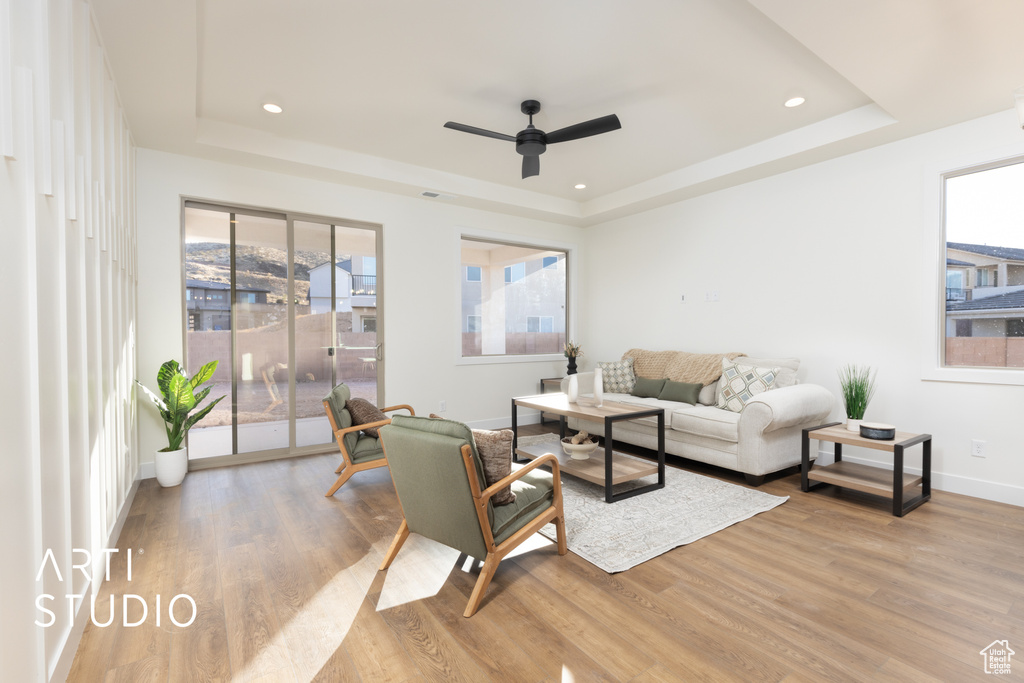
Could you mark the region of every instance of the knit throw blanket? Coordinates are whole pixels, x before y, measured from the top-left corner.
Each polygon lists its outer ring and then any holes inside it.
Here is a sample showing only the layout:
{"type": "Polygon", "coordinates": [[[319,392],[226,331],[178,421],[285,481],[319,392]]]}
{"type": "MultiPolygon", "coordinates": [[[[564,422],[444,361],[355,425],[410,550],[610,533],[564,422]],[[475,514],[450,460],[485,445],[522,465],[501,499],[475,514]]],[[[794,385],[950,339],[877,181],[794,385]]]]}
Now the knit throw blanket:
{"type": "Polygon", "coordinates": [[[634,374],[641,377],[657,379],[666,378],[677,382],[698,383],[705,386],[717,381],[722,373],[722,358],[731,360],[747,354],[736,352],[722,354],[697,354],[678,351],[651,351],[640,349],[632,349],[623,354],[622,359],[633,358],[634,374]]]}

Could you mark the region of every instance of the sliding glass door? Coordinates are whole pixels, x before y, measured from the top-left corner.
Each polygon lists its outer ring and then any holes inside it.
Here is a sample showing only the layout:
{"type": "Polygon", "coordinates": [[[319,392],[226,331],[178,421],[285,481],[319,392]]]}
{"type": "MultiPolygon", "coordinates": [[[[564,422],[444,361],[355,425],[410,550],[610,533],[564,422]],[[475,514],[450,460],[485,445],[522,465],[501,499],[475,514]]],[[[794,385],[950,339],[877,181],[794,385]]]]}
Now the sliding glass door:
{"type": "Polygon", "coordinates": [[[189,459],[209,459],[259,453],[259,457],[314,452],[332,444],[333,437],[321,401],[334,385],[343,380],[356,396],[381,404],[383,354],[377,327],[380,308],[377,295],[379,227],[188,201],[184,206],[187,362],[190,368],[215,359],[220,361],[212,394],[226,396],[214,411],[190,431],[189,459]]]}

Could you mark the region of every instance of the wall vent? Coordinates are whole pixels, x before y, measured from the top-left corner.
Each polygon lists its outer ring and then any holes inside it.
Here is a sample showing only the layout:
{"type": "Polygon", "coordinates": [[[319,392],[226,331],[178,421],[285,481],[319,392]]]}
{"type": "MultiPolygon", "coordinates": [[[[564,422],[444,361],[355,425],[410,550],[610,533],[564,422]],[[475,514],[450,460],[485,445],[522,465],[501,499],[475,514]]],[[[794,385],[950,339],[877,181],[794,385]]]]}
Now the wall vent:
{"type": "Polygon", "coordinates": [[[420,195],[427,198],[435,199],[439,199],[452,200],[457,199],[457,196],[433,191],[422,191],[420,195]]]}

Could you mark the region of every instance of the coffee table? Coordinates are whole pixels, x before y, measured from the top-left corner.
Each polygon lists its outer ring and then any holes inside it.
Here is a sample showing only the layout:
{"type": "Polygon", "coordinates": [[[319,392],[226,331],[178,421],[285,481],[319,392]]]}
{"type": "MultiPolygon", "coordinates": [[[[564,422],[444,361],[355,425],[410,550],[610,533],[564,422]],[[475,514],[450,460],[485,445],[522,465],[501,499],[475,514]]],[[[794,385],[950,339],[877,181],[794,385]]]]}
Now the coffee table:
{"type": "Polygon", "coordinates": [[[566,473],[605,486],[605,502],[611,503],[665,487],[664,408],[642,408],[635,405],[606,401],[600,406],[569,402],[566,393],[556,393],[512,398],[513,457],[516,462],[520,461],[519,455],[531,460],[550,451],[558,457],[561,470],[566,473]],[[567,416],[604,423],[604,448],[595,450],[589,460],[575,460],[564,454],[559,441],[520,448],[518,444],[517,410],[522,407],[558,415],[560,420],[560,438],[564,438],[567,416]],[[658,459],[657,466],[632,458],[613,450],[612,429],[615,422],[638,419],[656,416],[658,424],[658,459]],[[612,492],[615,485],[657,473],[657,482],[618,493],[612,492]]]}

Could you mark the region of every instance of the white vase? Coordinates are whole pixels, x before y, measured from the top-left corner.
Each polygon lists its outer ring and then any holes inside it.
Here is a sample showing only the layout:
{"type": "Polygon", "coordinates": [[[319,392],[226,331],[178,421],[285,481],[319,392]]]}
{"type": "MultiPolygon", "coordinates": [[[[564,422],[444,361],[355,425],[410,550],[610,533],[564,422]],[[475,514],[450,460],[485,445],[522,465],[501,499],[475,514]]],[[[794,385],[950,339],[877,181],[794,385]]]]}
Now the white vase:
{"type": "Polygon", "coordinates": [[[156,451],[155,456],[155,473],[159,484],[164,487],[173,487],[181,484],[188,470],[188,463],[187,448],[183,448],[173,451],[156,451]]]}
{"type": "Polygon", "coordinates": [[[569,376],[568,381],[567,394],[569,403],[576,403],[578,399],[578,376],[574,374],[569,376]]]}
{"type": "Polygon", "coordinates": [[[847,420],[846,429],[852,432],[855,432],[859,434],[861,424],[864,420],[858,419],[848,418],[847,420]]]}
{"type": "Polygon", "coordinates": [[[597,367],[594,371],[594,395],[596,403],[596,406],[600,407],[603,403],[603,377],[601,368],[597,367]]]}

